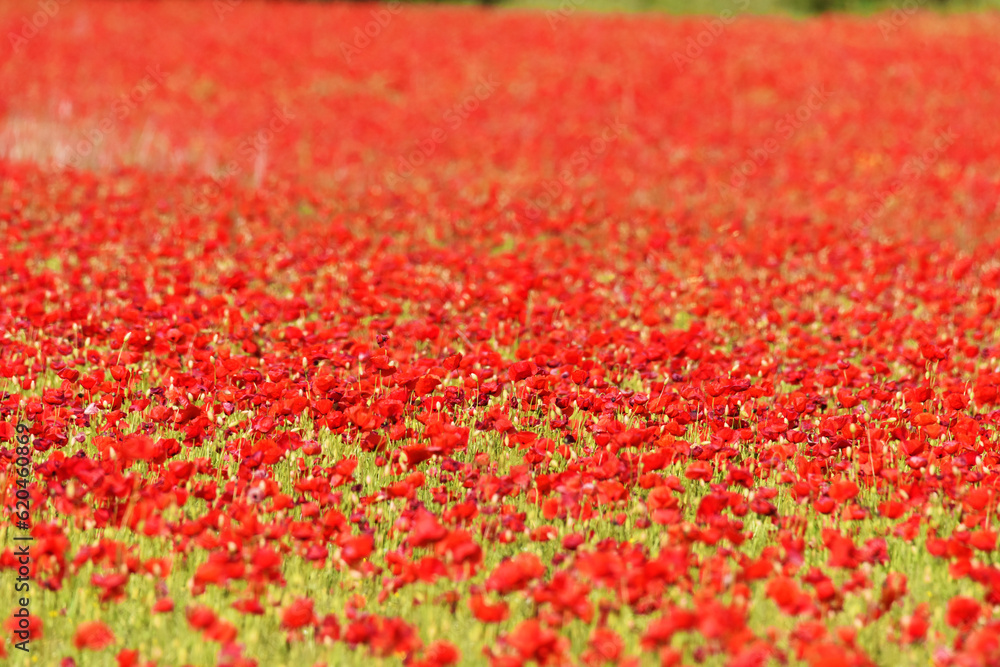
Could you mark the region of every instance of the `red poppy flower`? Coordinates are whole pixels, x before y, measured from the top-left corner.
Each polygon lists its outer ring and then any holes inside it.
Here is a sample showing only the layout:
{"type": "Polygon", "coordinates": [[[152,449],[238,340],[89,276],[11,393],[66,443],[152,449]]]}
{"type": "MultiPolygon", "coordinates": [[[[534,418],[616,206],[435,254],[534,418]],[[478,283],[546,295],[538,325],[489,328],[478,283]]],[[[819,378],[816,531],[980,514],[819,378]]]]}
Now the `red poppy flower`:
{"type": "Polygon", "coordinates": [[[530,553],[523,553],[501,563],[486,580],[486,590],[497,591],[502,594],[521,589],[531,580],[540,576],[545,573],[545,567],[537,555],[530,553]]]}
{"type": "Polygon", "coordinates": [[[982,611],[981,605],[974,599],[963,596],[957,596],[948,601],[946,616],[946,621],[950,626],[958,628],[967,628],[975,623],[978,619],[982,611]]]}
{"type": "Polygon", "coordinates": [[[486,623],[497,623],[501,622],[507,618],[509,613],[508,605],[501,601],[495,604],[490,604],[480,595],[475,594],[470,597],[469,604],[470,608],[477,619],[486,623]]]}
{"type": "Polygon", "coordinates": [[[86,621],[79,624],[76,629],[73,640],[74,646],[78,649],[101,650],[115,643],[116,639],[114,634],[108,626],[101,621],[86,621]]]}
{"type": "Polygon", "coordinates": [[[305,598],[296,598],[294,601],[284,608],[281,614],[281,626],[286,629],[294,630],[315,622],[314,603],[311,599],[305,598]]]}

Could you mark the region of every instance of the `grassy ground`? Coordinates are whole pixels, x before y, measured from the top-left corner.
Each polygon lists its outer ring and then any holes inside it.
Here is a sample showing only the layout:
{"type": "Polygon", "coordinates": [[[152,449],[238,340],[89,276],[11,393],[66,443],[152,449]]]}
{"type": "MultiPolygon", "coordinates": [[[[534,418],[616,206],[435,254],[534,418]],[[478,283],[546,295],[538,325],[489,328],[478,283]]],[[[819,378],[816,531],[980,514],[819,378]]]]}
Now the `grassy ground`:
{"type": "MultiPolygon", "coordinates": [[[[210,609],[235,629],[247,655],[274,667],[316,664],[398,664],[398,657],[370,657],[342,642],[304,641],[282,628],[280,612],[305,594],[311,599],[319,616],[332,612],[340,617],[360,599],[362,611],[384,618],[400,618],[420,629],[423,641],[449,640],[472,665],[484,649],[540,611],[528,592],[506,595],[510,616],[500,624],[482,625],[466,605],[446,602],[458,583],[447,578],[413,583],[386,597],[379,579],[305,560],[293,540],[264,538],[264,534],[281,526],[313,523],[317,517],[298,508],[258,512],[264,531],[229,550],[239,553],[260,545],[280,552],[282,585],[260,588],[238,581],[198,585],[210,556],[202,539],[239,532],[247,525],[224,495],[212,502],[193,496],[181,507],[167,506],[157,519],[173,527],[197,522],[207,515],[219,516],[212,530],[195,537],[157,533],[145,538],[146,522],[123,521],[131,526],[68,530],[67,555],[80,553],[100,543],[123,545],[128,550],[70,567],[72,574],[59,589],[38,594],[32,611],[44,621],[44,640],[35,642],[29,664],[50,666],[69,656],[81,666],[106,664],[112,652],[125,646],[162,665],[212,665],[223,655],[215,641],[194,641],[186,628],[192,609],[210,609]],[[100,653],[73,647],[78,621],[102,621],[117,632],[118,640],[100,653]],[[119,598],[102,599],[102,588],[83,584],[116,573],[129,573],[119,598]],[[262,615],[238,613],[231,607],[237,601],[260,597],[262,615]],[[136,565],[154,559],[169,565],[169,575],[136,572],[136,565]],[[158,600],[171,599],[172,609],[149,614],[158,600]]],[[[810,504],[795,500],[776,472],[756,479],[757,487],[778,489],[773,501],[779,521],[750,512],[741,521],[746,541],[723,548],[693,543],[677,589],[664,591],[663,601],[678,609],[696,610],[713,599],[692,584],[714,585],[705,575],[739,577],[735,562],[762,558],[790,528],[804,540],[802,570],[825,572],[844,597],[822,615],[827,628],[857,628],[857,643],[876,664],[904,667],[932,664],[931,645],[918,644],[903,652],[887,641],[922,602],[931,606],[930,624],[943,629],[948,601],[958,595],[976,596],[975,583],[945,577],[940,560],[927,552],[925,527],[915,539],[892,536],[898,522],[877,516],[879,504],[891,497],[863,484],[857,503],[873,516],[860,522],[816,514],[810,504]],[[824,535],[827,529],[842,531],[859,547],[871,539],[887,538],[887,561],[858,568],[829,566],[824,535]],[[870,617],[890,571],[909,581],[907,599],[874,621],[870,617]],[[845,594],[862,582],[857,594],[845,594]]],[[[520,533],[486,548],[479,574],[459,584],[462,589],[480,588],[501,562],[519,554],[534,553],[548,566],[563,550],[559,542],[570,533],[585,536],[577,550],[582,554],[610,543],[649,556],[678,546],[679,533],[707,527],[696,511],[713,486],[727,486],[726,467],[719,466],[711,480],[686,480],[687,460],[660,469],[659,477],[679,479],[682,519],[669,525],[643,524],[649,494],[636,486],[631,498],[587,519],[547,520],[525,493],[478,506],[483,519],[472,526],[487,527],[492,513],[523,514],[527,526],[553,526],[553,538],[539,543],[520,533]],[[610,520],[621,511],[625,521],[610,520]]],[[[268,470],[281,492],[291,494],[309,467],[357,458],[356,482],[336,508],[349,517],[363,497],[375,497],[397,479],[375,455],[303,418],[295,421],[296,432],[321,444],[319,457],[295,452],[268,470]]],[[[749,582],[746,595],[721,590],[713,601],[747,610],[746,625],[758,635],[779,637],[774,646],[796,665],[805,645],[794,636],[804,620],[778,609],[767,579],[749,582]]],[[[484,456],[491,474],[508,476],[523,458],[499,435],[475,431],[476,416],[455,422],[472,430],[468,447],[452,459],[473,469],[484,456]]],[[[224,487],[240,477],[240,462],[229,455],[222,438],[174,458],[173,462],[206,460],[198,476],[180,487],[195,494],[208,482],[224,487]]],[[[400,500],[379,504],[371,565],[392,570],[384,555],[405,549],[405,536],[392,529],[413,503],[400,500]]],[[[624,607],[603,625],[623,636],[625,653],[641,657],[641,664],[658,665],[658,658],[639,643],[648,619],[624,607]]],[[[669,643],[688,661],[721,666],[730,660],[714,642],[681,632],[669,643]]],[[[572,655],[582,655],[597,624],[597,615],[589,622],[573,618],[560,630],[572,655]]],[[[432,491],[425,485],[414,500],[437,512],[447,509],[437,498],[441,490],[461,497],[467,488],[459,475],[432,491]]],[[[163,468],[139,463],[129,476],[138,490],[162,485],[163,468]]],[[[942,507],[924,515],[924,524],[948,535],[961,527],[957,516],[942,507]]],[[[82,455],[97,461],[104,456],[93,444],[93,434],[107,429],[99,417],[83,430],[82,455]]],[[[597,583],[587,604],[619,606],[622,591],[597,583]]],[[[564,475],[580,465],[578,455],[554,456],[544,469],[547,475],[564,475]]],[[[218,420],[219,431],[252,438],[241,413],[218,420]]],[[[142,417],[126,400],[120,408],[129,416],[117,428],[125,432],[141,430],[142,417]]],[[[35,518],[38,523],[63,523],[66,517],[45,507],[35,518]]],[[[38,377],[37,394],[62,384],[55,374],[38,377]]],[[[711,433],[694,429],[683,440],[694,446],[705,442],[711,433]]],[[[0,590],[14,587],[14,572],[0,572],[0,590]]],[[[574,451],[599,451],[592,438],[583,437],[574,451]]],[[[509,404],[515,392],[504,391],[486,406],[509,404]]],[[[757,455],[750,446],[736,460],[752,464],[757,455]]],[[[134,384],[134,396],[145,396],[155,384],[134,384]]],[[[8,541],[16,531],[7,524],[0,529],[0,540],[8,541]]],[[[539,427],[538,436],[559,439],[561,432],[539,427]]],[[[635,417],[624,411],[613,416],[632,426],[635,417]]],[[[948,629],[935,640],[949,643],[957,633],[948,629]]],[[[638,381],[621,383],[622,390],[642,389],[638,381]]],[[[549,578],[564,568],[550,565],[542,578],[549,578]]],[[[170,429],[153,433],[154,438],[178,435],[170,429]]],[[[884,464],[905,468],[902,456],[884,464]]],[[[778,393],[793,392],[794,386],[778,387],[778,393]]],[[[635,576],[625,570],[620,585],[635,576]]],[[[499,348],[503,355],[513,357],[515,350],[499,348]]],[[[861,482],[861,470],[848,474],[861,482]]],[[[152,365],[144,373],[155,379],[152,365]]],[[[769,575],[781,570],[776,561],[769,575]]]]}

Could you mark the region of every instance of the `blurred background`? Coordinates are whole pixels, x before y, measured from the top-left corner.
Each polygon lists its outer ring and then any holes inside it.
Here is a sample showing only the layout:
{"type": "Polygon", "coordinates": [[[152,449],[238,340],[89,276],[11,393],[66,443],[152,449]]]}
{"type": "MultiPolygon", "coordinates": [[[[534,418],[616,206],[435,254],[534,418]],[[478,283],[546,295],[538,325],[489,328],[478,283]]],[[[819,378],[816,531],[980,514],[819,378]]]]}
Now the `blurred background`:
{"type": "MultiPolygon", "coordinates": [[[[479,0],[479,4],[498,5],[508,7],[552,9],[582,7],[589,11],[658,11],[677,14],[716,14],[728,10],[736,12],[753,14],[780,13],[805,15],[836,11],[867,13],[896,10],[911,11],[918,9],[935,9],[947,11],[961,11],[973,9],[1000,9],[1000,0],[479,0]]],[[[469,4],[469,0],[460,0],[459,4],[469,4]]]]}

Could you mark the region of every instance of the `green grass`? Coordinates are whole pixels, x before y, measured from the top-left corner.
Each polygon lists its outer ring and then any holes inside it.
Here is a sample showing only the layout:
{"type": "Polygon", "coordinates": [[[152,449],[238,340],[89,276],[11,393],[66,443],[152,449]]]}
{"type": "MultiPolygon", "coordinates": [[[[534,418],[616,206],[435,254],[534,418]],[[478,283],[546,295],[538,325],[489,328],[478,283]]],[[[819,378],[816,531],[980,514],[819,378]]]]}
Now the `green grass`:
{"type": "MultiPolygon", "coordinates": [[[[86,565],[66,579],[61,590],[34,592],[31,610],[43,620],[45,637],[33,645],[30,664],[47,665],[72,656],[80,666],[109,664],[111,654],[123,647],[139,649],[141,657],[165,664],[215,665],[219,645],[201,640],[186,626],[185,608],[205,604],[236,626],[247,654],[265,665],[307,665],[326,660],[329,664],[399,664],[396,658],[372,659],[362,650],[352,651],[341,641],[327,647],[310,639],[287,642],[279,625],[280,609],[304,593],[316,602],[316,614],[335,613],[343,626],[347,600],[360,593],[368,602],[366,610],[384,617],[400,617],[416,627],[425,643],[445,637],[461,650],[467,665],[477,663],[483,646],[495,646],[498,636],[534,614],[534,605],[523,591],[507,595],[511,616],[498,626],[485,626],[472,618],[465,595],[471,584],[480,584],[503,559],[530,550],[548,564],[560,550],[560,537],[570,532],[593,533],[581,550],[605,538],[641,545],[651,557],[671,543],[663,526],[636,527],[646,493],[635,486],[628,501],[609,512],[625,511],[628,520],[620,527],[598,513],[590,521],[544,520],[538,507],[523,498],[503,499],[527,514],[527,528],[552,523],[559,533],[551,542],[536,543],[519,534],[508,544],[479,540],[484,550],[483,565],[472,582],[414,583],[379,603],[380,578],[361,578],[331,566],[316,567],[293,553],[288,537],[272,545],[285,551],[282,573],[288,585],[270,586],[262,602],[267,610],[263,616],[242,616],[229,606],[246,595],[244,582],[209,587],[203,595],[193,596],[190,582],[209,553],[181,537],[152,539],[125,529],[81,530],[46,507],[39,518],[67,525],[70,558],[81,547],[105,538],[131,545],[139,559],[171,557],[174,568],[161,584],[176,603],[173,612],[153,615],[150,610],[157,597],[155,578],[133,574],[126,588],[126,598],[118,604],[100,603],[90,576],[115,571],[115,567],[86,565]],[[116,646],[97,653],[77,650],[71,646],[75,627],[81,620],[104,620],[119,637],[116,646]],[[437,599],[448,590],[458,590],[462,596],[453,613],[437,599]]],[[[903,652],[884,641],[893,626],[921,600],[931,603],[933,628],[944,628],[943,616],[947,601],[957,594],[976,595],[971,581],[951,579],[944,564],[926,551],[923,535],[911,544],[890,536],[892,522],[874,515],[870,520],[841,524],[834,516],[824,517],[795,502],[774,475],[757,484],[783,489],[774,501],[780,516],[807,519],[805,564],[800,572],[818,566],[841,586],[850,573],[826,567],[827,552],[820,542],[822,528],[838,525],[860,545],[872,537],[888,537],[889,564],[862,568],[874,584],[870,590],[846,597],[843,609],[825,619],[828,628],[853,626],[890,570],[907,575],[910,594],[886,616],[860,629],[859,643],[879,665],[928,665],[929,651],[920,645],[903,652]]],[[[342,437],[316,432],[325,452],[320,457],[334,461],[353,454],[360,460],[354,476],[361,489],[345,493],[340,510],[349,516],[360,496],[374,494],[395,479],[383,465],[342,437]]],[[[783,614],[768,600],[764,582],[751,585],[749,626],[759,634],[772,627],[785,637],[798,621],[783,614]]],[[[481,451],[489,456],[493,474],[502,475],[522,459],[496,435],[473,432],[468,448],[454,457],[468,463],[481,451]]],[[[404,504],[393,500],[373,506],[371,520],[379,529],[371,562],[385,567],[384,554],[400,546],[403,536],[389,532],[404,504]]],[[[624,636],[628,653],[643,656],[643,664],[655,664],[652,655],[644,654],[638,640],[652,617],[638,617],[624,604],[621,614],[611,615],[608,626],[624,636]]],[[[750,539],[734,550],[753,558],[774,542],[775,528],[771,520],[751,513],[742,518],[750,539]]],[[[216,472],[187,482],[214,480],[224,483],[235,475],[237,468],[210,443],[201,449],[186,449],[177,459],[208,456],[216,472]]],[[[219,499],[211,503],[191,497],[183,508],[167,508],[165,520],[195,519],[214,507],[226,510],[219,499]]],[[[695,526],[695,509],[709,488],[706,482],[684,481],[684,520],[695,526]]],[[[285,493],[292,494],[300,452],[273,466],[271,474],[285,493]]],[[[584,650],[593,625],[575,621],[562,630],[575,656],[584,650]]],[[[929,516],[929,523],[950,534],[959,522],[943,505],[929,516]]],[[[673,644],[690,658],[703,641],[678,634],[673,644]]],[[[261,518],[281,522],[303,519],[298,507],[261,518]]],[[[698,603],[679,589],[666,596],[683,609],[698,603]]],[[[702,564],[717,554],[716,548],[699,545],[692,550],[702,564]]],[[[873,490],[864,488],[858,502],[873,509],[880,500],[873,490]]],[[[592,604],[615,597],[614,591],[598,587],[589,597],[592,604]]],[[[8,570],[0,572],[0,590],[13,589],[13,574],[8,570]]],[[[683,476],[687,463],[671,465],[661,474],[683,476]]],[[[430,508],[438,507],[426,486],[417,495],[430,508]]],[[[463,479],[457,477],[444,484],[450,491],[461,492],[463,479]]],[[[549,467],[563,471],[570,463],[555,455],[549,467]]],[[[155,477],[144,463],[134,470],[151,482],[155,477]]],[[[691,428],[687,439],[696,444],[702,436],[691,428]]],[[[128,426],[137,428],[140,416],[131,412],[128,426]]],[[[296,428],[313,431],[312,423],[301,419],[296,428]]],[[[81,448],[95,458],[98,451],[88,442],[81,448]]],[[[715,655],[703,664],[723,665],[723,658],[715,655]]],[[[688,576],[698,582],[697,561],[688,576]]],[[[558,436],[541,426],[541,436],[558,436]]],[[[724,481],[719,467],[714,482],[724,481]]],[[[480,525],[491,517],[480,514],[480,525]]],[[[557,570],[549,566],[546,579],[557,570]]],[[[227,423],[236,424],[237,412],[227,423]]]]}

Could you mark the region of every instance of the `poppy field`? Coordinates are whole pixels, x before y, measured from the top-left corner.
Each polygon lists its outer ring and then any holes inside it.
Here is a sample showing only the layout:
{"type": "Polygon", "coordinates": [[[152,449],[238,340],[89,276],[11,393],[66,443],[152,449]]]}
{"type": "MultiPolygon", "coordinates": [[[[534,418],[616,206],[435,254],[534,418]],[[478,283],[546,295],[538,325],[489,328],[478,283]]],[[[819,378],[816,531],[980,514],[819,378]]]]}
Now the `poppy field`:
{"type": "Polygon", "coordinates": [[[998,544],[1000,389],[1000,13],[938,14],[900,9],[872,16],[752,17],[734,0],[731,13],[700,17],[587,14],[580,2],[555,12],[390,4],[15,1],[0,7],[0,462],[0,660],[11,664],[149,666],[489,665],[970,666],[1000,664],[1000,564],[998,544]]]}

